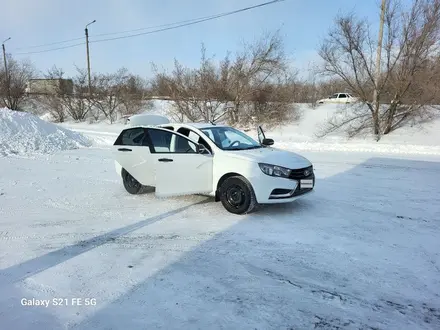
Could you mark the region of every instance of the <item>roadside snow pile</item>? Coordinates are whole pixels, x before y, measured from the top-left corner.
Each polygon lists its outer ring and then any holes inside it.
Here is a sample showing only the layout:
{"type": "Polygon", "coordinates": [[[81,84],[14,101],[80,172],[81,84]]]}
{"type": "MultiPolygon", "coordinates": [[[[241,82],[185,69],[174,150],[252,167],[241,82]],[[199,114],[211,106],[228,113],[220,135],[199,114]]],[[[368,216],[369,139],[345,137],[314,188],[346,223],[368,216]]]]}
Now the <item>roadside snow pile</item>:
{"type": "Polygon", "coordinates": [[[42,154],[48,154],[59,151],[91,146],[92,144],[90,140],[81,134],[61,127],[57,125],[47,122],[29,113],[13,111],[5,108],[0,108],[0,156],[17,155],[42,154]]]}
{"type": "MultiPolygon", "coordinates": [[[[401,154],[425,154],[440,155],[440,116],[433,120],[422,125],[406,126],[400,128],[388,135],[383,136],[379,142],[375,142],[372,134],[365,134],[349,139],[344,129],[335,131],[323,137],[318,137],[330,118],[349,112],[352,110],[344,105],[337,105],[331,104],[319,106],[313,110],[307,104],[299,104],[298,107],[302,114],[301,119],[297,122],[288,124],[272,130],[266,130],[267,137],[275,139],[275,146],[279,148],[306,151],[330,151],[353,152],[371,152],[401,154]]],[[[257,136],[255,129],[251,135],[257,136]]]]}

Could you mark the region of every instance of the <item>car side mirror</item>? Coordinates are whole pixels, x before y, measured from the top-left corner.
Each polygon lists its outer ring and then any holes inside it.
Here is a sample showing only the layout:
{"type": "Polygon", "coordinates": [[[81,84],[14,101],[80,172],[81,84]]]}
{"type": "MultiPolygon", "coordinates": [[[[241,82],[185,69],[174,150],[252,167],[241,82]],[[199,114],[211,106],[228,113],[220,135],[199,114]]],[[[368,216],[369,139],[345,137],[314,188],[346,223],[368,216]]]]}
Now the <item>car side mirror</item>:
{"type": "Polygon", "coordinates": [[[206,147],[202,144],[198,144],[196,148],[197,148],[196,152],[199,154],[203,154],[207,152],[207,151],[206,147]]]}
{"type": "Polygon", "coordinates": [[[264,138],[262,142],[262,145],[269,146],[274,144],[274,140],[269,138],[264,138]]]}

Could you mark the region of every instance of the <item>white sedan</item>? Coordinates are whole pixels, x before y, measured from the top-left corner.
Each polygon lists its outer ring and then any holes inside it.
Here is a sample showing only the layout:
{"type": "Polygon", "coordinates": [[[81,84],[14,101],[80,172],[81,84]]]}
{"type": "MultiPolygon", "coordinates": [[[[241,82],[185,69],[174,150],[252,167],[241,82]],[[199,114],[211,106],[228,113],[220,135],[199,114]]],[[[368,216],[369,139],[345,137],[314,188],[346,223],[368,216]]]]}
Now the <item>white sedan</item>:
{"type": "Polygon", "coordinates": [[[336,93],[331,96],[327,98],[318,100],[317,102],[318,104],[331,103],[342,103],[346,104],[358,102],[359,101],[358,98],[352,96],[351,94],[347,93],[336,93]]]}
{"type": "Polygon", "coordinates": [[[155,194],[159,197],[193,194],[203,194],[214,196],[216,201],[221,201],[224,207],[231,213],[242,214],[251,212],[257,204],[288,203],[312,191],[316,182],[312,165],[309,160],[295,153],[273,148],[274,140],[265,138],[263,130],[258,127],[259,143],[244,133],[230,126],[200,123],[160,123],[154,115],[153,124],[149,124],[148,114],[144,125],[140,125],[139,116],[136,124],[123,130],[114,143],[114,150],[116,170],[121,177],[125,188],[130,194],[138,194],[147,186],[155,187],[155,194]]]}

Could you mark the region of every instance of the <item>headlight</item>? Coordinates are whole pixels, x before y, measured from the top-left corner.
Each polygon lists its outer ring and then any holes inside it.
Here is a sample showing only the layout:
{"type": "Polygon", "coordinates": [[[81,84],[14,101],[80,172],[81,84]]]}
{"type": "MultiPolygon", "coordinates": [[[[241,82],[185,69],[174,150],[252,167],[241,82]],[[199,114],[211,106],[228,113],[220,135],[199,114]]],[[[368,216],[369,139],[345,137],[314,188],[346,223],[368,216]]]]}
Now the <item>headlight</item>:
{"type": "Polygon", "coordinates": [[[258,164],[263,173],[267,174],[266,175],[278,177],[283,177],[288,178],[291,172],[291,170],[290,169],[279,166],[268,164],[262,163],[258,164]]]}

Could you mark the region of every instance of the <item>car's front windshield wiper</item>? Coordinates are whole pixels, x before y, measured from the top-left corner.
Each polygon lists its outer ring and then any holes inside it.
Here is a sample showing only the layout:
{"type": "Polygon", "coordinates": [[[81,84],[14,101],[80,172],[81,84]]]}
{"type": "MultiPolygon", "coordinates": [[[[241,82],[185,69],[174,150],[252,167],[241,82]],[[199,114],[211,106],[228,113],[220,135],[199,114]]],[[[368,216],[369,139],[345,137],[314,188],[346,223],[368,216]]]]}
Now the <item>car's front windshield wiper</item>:
{"type": "Polygon", "coordinates": [[[263,147],[261,146],[252,146],[250,147],[241,149],[243,150],[258,149],[263,147]]]}
{"type": "Polygon", "coordinates": [[[263,147],[261,146],[250,146],[252,147],[240,148],[236,148],[226,149],[224,150],[233,151],[241,151],[245,150],[258,149],[263,147]]]}

